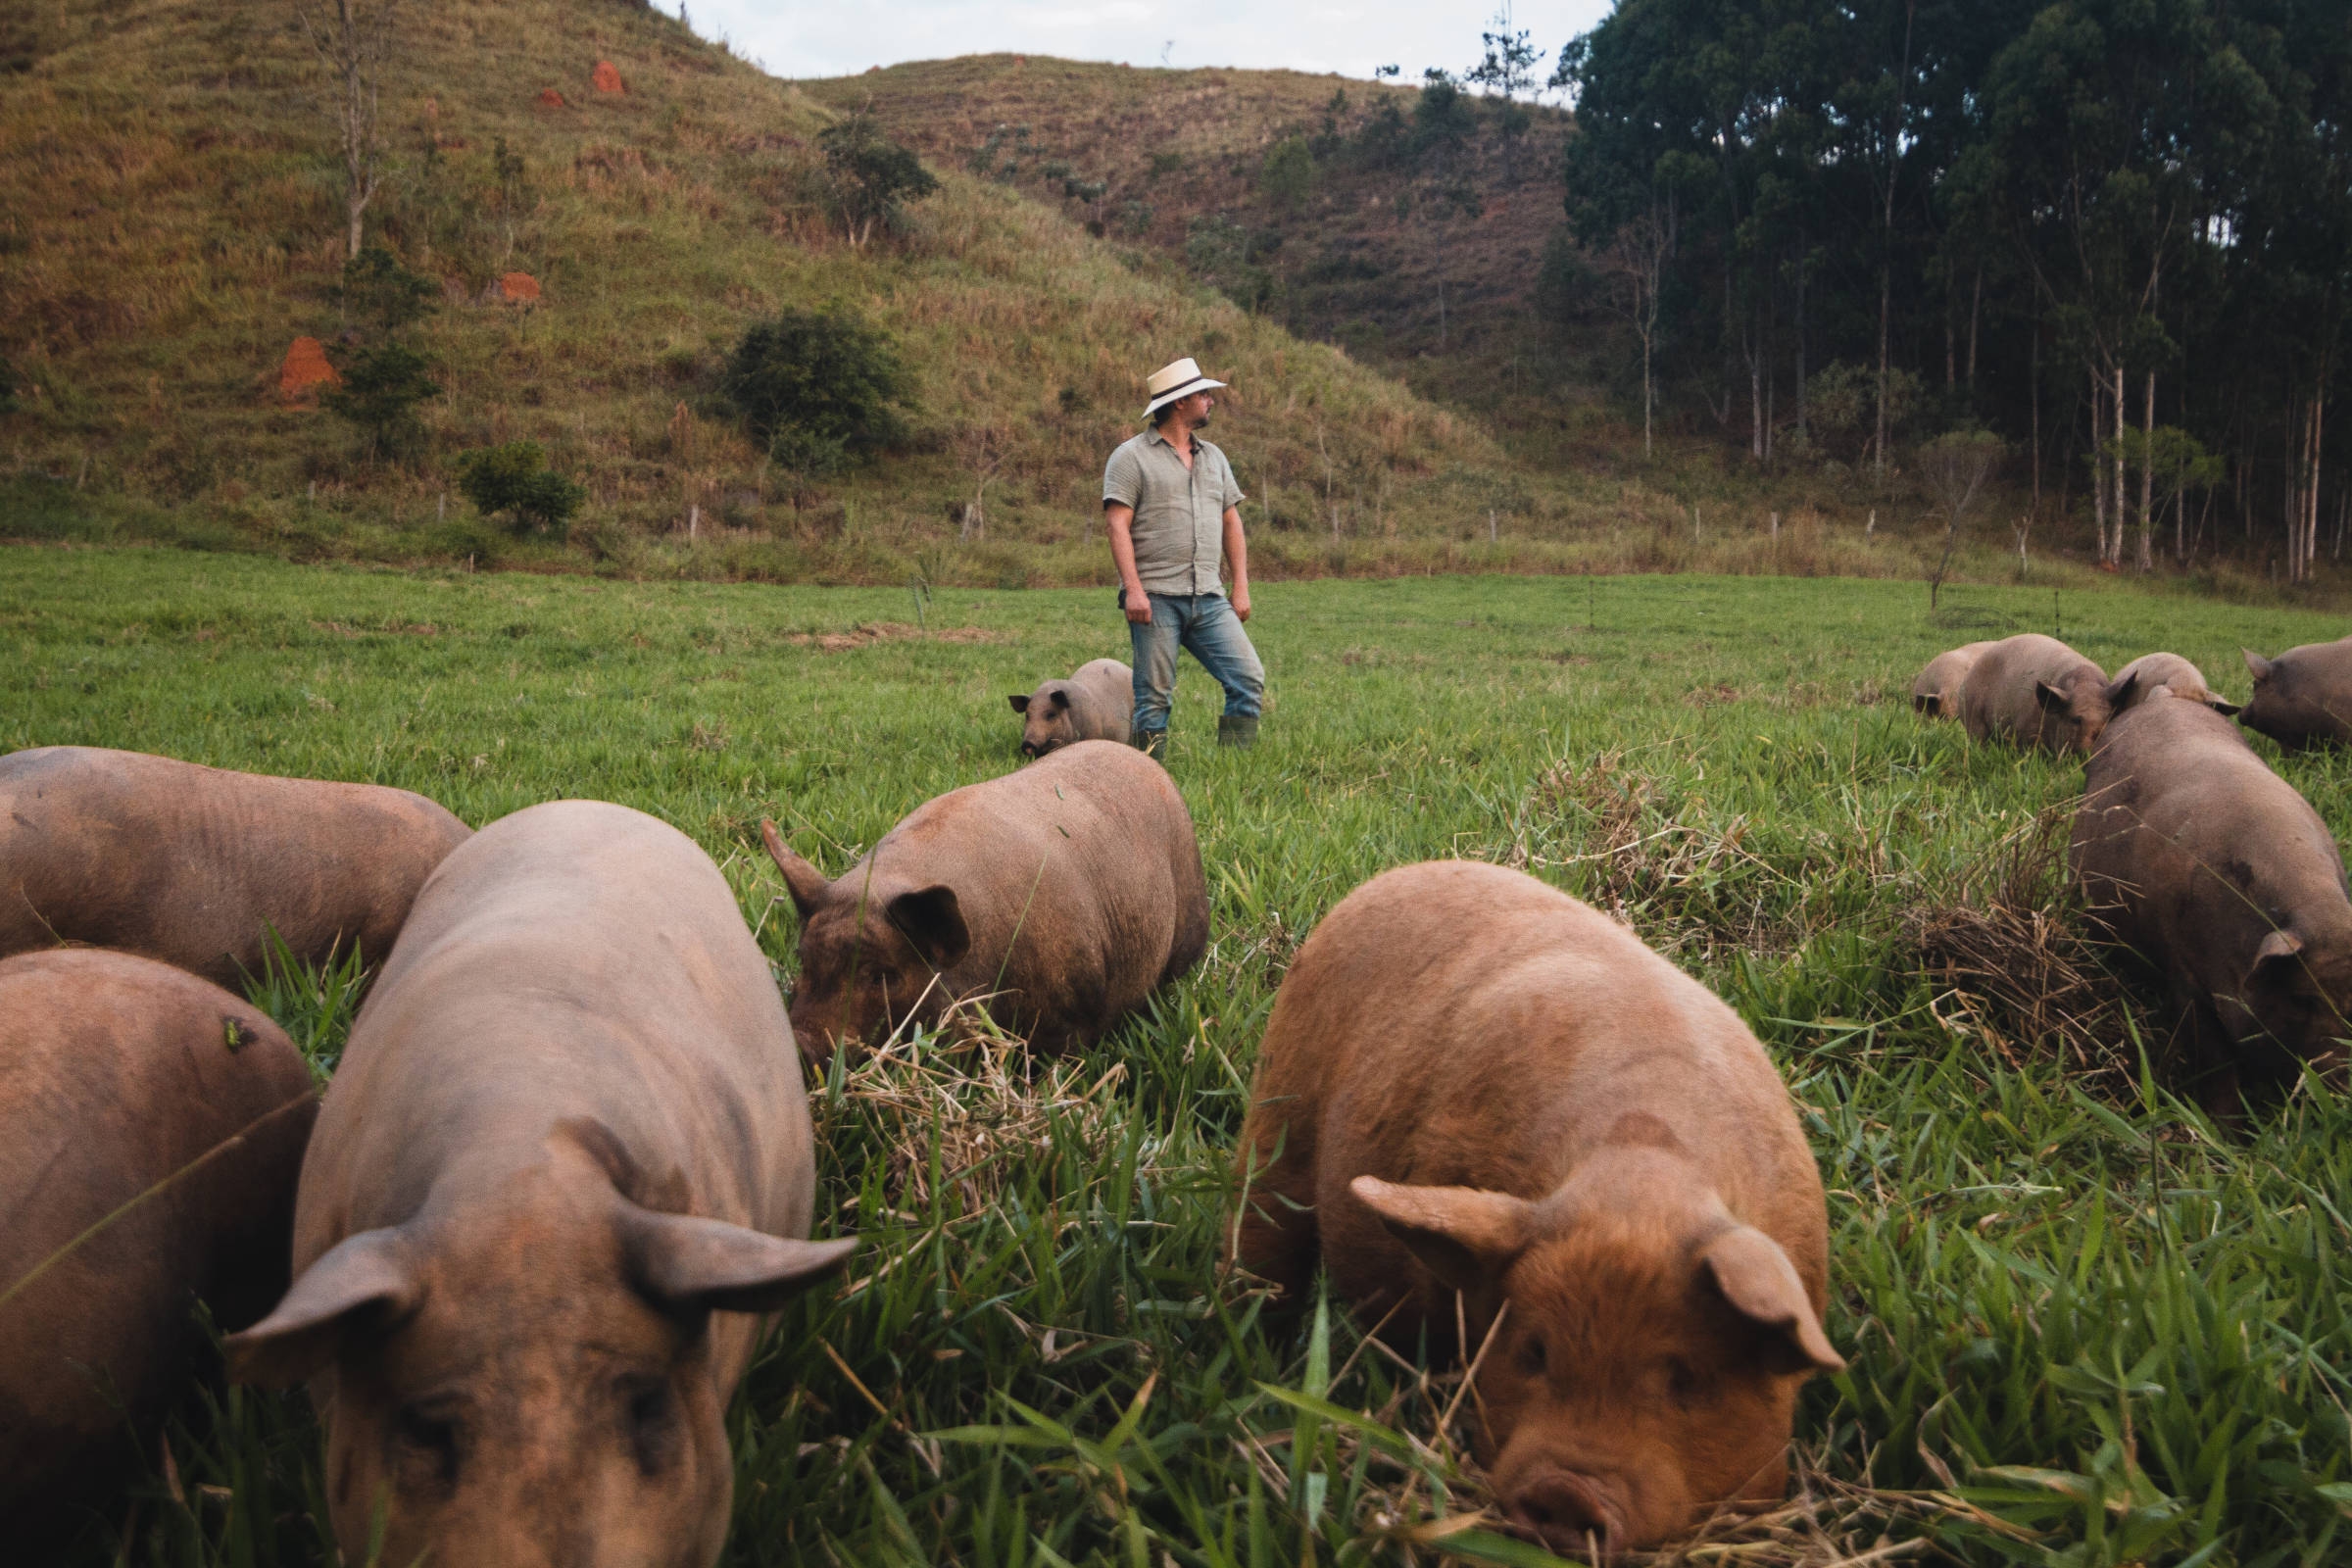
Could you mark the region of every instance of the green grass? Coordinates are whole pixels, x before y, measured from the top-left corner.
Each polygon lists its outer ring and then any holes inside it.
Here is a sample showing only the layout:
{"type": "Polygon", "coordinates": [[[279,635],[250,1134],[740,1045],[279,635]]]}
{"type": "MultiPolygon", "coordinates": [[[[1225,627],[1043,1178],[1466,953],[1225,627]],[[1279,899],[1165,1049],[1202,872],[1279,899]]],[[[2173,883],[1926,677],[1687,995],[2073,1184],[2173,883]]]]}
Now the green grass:
{"type": "MultiPolygon", "coordinates": [[[[1436,1559],[1423,1511],[1475,1506],[1438,1427],[1453,1388],[1363,1348],[1341,1312],[1277,1334],[1218,1266],[1230,1146],[1271,993],[1298,939],[1350,887],[1390,864],[1447,854],[1505,859],[1611,907],[1740,1009],[1787,1072],[1832,1193],[1834,1336],[1850,1369],[1810,1389],[1797,1429],[1821,1535],[1749,1533],[1747,1562],[1826,1562],[1891,1530],[1972,1563],[2322,1565],[2347,1554],[2352,1111],[2315,1085],[2239,1137],[2220,1137],[2165,1093],[2159,1021],[2120,989],[2102,1076],[2073,1074],[1976,993],[1922,972],[1913,916],[1975,896],[1988,860],[2077,788],[2076,768],[1969,743],[1908,712],[1909,675],[1950,643],[2053,623],[2050,592],[1969,588],[1932,624],[1918,588],[1848,580],[1680,577],[1270,582],[1251,627],[1273,677],[1263,743],[1248,755],[1214,749],[1211,684],[1187,663],[1171,766],[1196,814],[1215,906],[1212,950],[1200,968],[1087,1056],[1031,1070],[926,1043],[817,1086],[822,1223],[869,1240],[845,1288],[788,1313],[731,1415],[740,1471],[728,1563],[1298,1564],[1436,1559]]],[[[1009,768],[1016,732],[1003,696],[1122,645],[1104,593],[938,590],[919,611],[926,631],[829,652],[810,635],[918,619],[909,593],[313,568],[177,552],[7,550],[0,564],[0,748],[75,742],[153,750],[220,765],[378,781],[426,791],[475,824],[549,797],[596,795],[657,812],[720,860],[764,947],[788,972],[794,924],[755,836],[766,813],[832,871],[928,796],[1009,768]]],[[[229,1391],[174,1427],[175,1483],[148,1483],[127,1535],[95,1530],[76,1561],[246,1566],[324,1562],[315,1430],[300,1399],[229,1391]]],[[[2060,596],[2063,634],[2106,665],[2167,646],[2241,696],[2240,642],[2267,652],[2341,630],[2321,614],[2144,595],[2121,587],[2060,596]]],[[[259,993],[317,1055],[339,1050],[354,977],[275,975],[259,993]]],[[[2334,824],[2352,811],[2352,767],[2342,758],[2279,758],[2258,743],[2334,824]]],[[[1538,1560],[1475,1529],[1446,1543],[1471,1560],[1538,1560]]]]}

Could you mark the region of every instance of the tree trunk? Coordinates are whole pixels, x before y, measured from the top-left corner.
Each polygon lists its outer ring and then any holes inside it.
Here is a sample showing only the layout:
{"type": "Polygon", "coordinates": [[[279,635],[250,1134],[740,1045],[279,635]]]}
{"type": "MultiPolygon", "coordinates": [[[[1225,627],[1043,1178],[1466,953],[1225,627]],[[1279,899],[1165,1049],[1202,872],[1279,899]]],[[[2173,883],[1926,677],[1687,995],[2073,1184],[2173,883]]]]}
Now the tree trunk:
{"type": "Polygon", "coordinates": [[[2094,488],[2094,515],[2097,532],[2097,560],[2103,563],[2108,559],[2108,490],[2105,466],[2098,459],[2097,448],[2104,421],[2104,388],[2102,375],[2094,368],[2091,374],[2092,473],[2094,488]]]}
{"type": "Polygon", "coordinates": [[[1966,368],[1966,383],[1973,396],[1977,381],[1978,350],[1984,276],[1984,269],[1981,261],[1975,272],[1967,344],[1966,368]]]}
{"type": "Polygon", "coordinates": [[[2151,370],[2146,374],[2143,413],[2143,447],[2140,482],[2140,520],[2137,569],[2144,574],[2152,568],[2151,542],[2155,452],[2153,446],[2156,383],[2155,371],[2151,370]]]}
{"type": "Polygon", "coordinates": [[[2119,360],[2114,369],[2113,383],[2114,422],[2114,447],[2112,459],[2112,491],[2114,521],[2111,553],[2107,559],[2110,564],[2120,565],[2125,524],[2125,468],[2124,438],[2127,427],[2125,369],[2119,360]]]}
{"type": "Polygon", "coordinates": [[[2039,418],[2039,366],[2040,324],[2037,317],[2034,324],[2031,345],[2030,425],[2033,508],[2034,517],[2038,519],[2041,503],[2041,474],[2042,470],[2039,418]]]}

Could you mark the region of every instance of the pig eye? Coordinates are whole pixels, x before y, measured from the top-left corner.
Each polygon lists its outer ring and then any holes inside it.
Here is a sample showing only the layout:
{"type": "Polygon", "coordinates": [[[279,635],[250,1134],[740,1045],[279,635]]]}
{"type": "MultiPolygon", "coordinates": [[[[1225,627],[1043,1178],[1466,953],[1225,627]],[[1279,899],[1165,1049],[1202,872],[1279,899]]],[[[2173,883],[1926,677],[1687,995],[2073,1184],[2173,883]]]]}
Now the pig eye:
{"type": "Polygon", "coordinates": [[[407,1465],[414,1465],[429,1483],[445,1489],[455,1485],[459,1467],[459,1440],[455,1421],[426,1407],[412,1404],[402,1406],[395,1414],[393,1436],[407,1465]]]}
{"type": "Polygon", "coordinates": [[[622,1400],[624,1433],[641,1472],[651,1478],[672,1467],[681,1446],[677,1403],[672,1387],[666,1378],[649,1377],[623,1379],[617,1389],[622,1400]]]}
{"type": "Polygon", "coordinates": [[[1516,1353],[1520,1370],[1527,1376],[1540,1376],[1544,1373],[1547,1363],[1546,1346],[1541,1336],[1531,1335],[1522,1341],[1516,1353]]]}

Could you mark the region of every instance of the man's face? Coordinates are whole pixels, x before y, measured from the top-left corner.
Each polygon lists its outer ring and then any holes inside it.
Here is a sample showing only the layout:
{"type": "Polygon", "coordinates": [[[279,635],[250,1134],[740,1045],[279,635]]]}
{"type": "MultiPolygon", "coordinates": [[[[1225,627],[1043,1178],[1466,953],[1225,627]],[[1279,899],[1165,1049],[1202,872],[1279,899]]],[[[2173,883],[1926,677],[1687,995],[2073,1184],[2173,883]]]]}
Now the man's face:
{"type": "Polygon", "coordinates": [[[1214,406],[1214,399],[1207,391],[1201,391],[1181,400],[1177,406],[1181,417],[1193,428],[1202,428],[1210,423],[1210,412],[1214,406]]]}

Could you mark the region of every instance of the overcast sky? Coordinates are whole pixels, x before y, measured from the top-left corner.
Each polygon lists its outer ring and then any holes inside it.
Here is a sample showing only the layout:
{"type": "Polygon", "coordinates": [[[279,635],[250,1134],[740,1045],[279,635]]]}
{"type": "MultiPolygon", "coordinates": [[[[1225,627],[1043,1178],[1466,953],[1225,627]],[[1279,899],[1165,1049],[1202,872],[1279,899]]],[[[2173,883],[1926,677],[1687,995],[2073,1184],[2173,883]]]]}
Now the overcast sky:
{"type": "MultiPolygon", "coordinates": [[[[1458,70],[1475,63],[1500,0],[1196,0],[1188,4],[1112,0],[841,0],[815,5],[777,0],[686,0],[693,28],[707,37],[723,36],[774,74],[791,77],[842,75],[895,63],[992,52],[1013,52],[1153,66],[1200,67],[1282,68],[1368,76],[1378,65],[1396,64],[1410,82],[1432,64],[1458,70]]],[[[1522,0],[1514,6],[1514,29],[1525,29],[1543,58],[1538,76],[1547,76],[1561,45],[1608,12],[1612,0],[1522,0]]],[[[653,0],[673,11],[679,0],[653,0]]]]}

